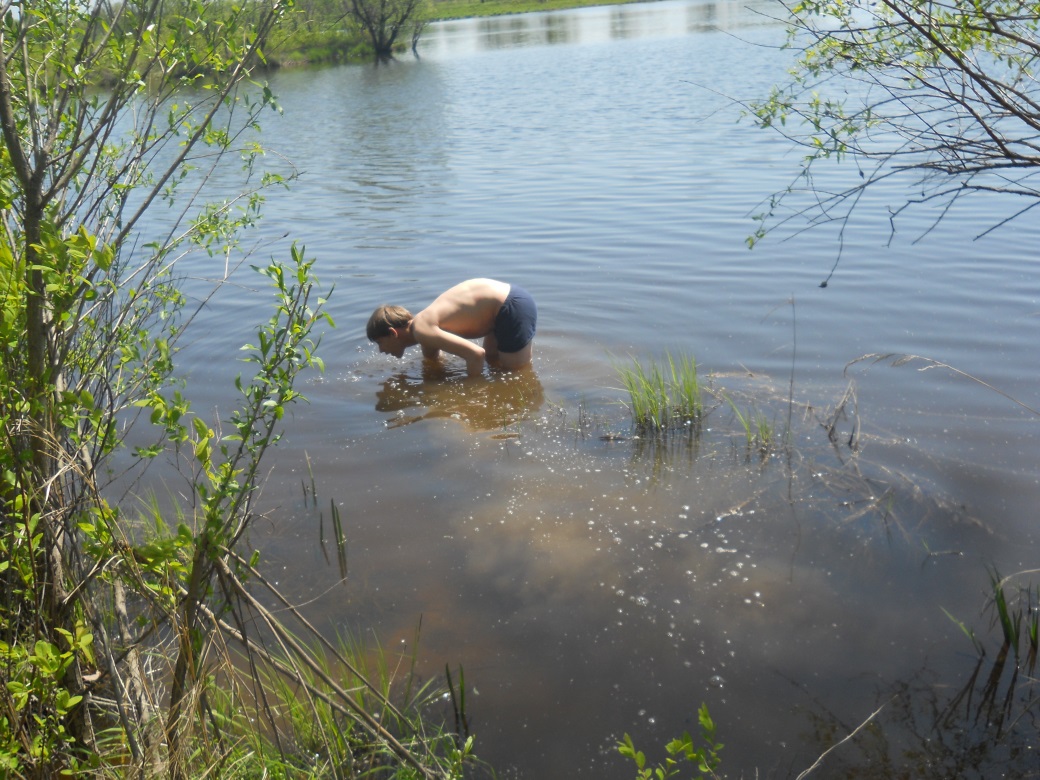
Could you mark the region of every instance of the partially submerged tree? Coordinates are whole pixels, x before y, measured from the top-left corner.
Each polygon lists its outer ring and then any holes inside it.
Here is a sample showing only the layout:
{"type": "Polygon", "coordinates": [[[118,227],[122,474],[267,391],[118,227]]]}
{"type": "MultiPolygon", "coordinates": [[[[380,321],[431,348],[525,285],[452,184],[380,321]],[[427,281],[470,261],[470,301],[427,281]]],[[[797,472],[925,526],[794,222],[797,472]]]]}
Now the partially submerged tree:
{"type": "MultiPolygon", "coordinates": [[[[259,459],[275,440],[299,370],[318,364],[312,330],[322,316],[309,261],[295,247],[288,262],[263,262],[259,268],[274,288],[273,313],[244,351],[254,375],[235,379],[239,407],[217,423],[195,416],[173,377],[175,346],[191,316],[176,279],[188,256],[209,257],[222,269],[243,260],[236,238],[259,215],[262,188],[279,177],[250,174],[262,151],[254,139],[260,112],[275,103],[267,88],[248,79],[287,3],[280,0],[133,0],[88,2],[0,0],[0,574],[0,776],[52,777],[100,768],[118,774],[185,776],[195,761],[227,760],[226,726],[236,707],[221,706],[213,680],[214,651],[233,638],[245,648],[255,675],[262,660],[306,689],[307,652],[241,587],[256,561],[238,549],[255,513],[259,459]],[[140,518],[140,507],[111,504],[104,483],[135,415],[143,410],[156,435],[136,452],[141,462],[167,451],[188,479],[184,505],[140,518]],[[211,172],[241,156],[248,172],[238,193],[213,201],[205,194],[211,172]],[[275,657],[252,635],[258,619],[281,641],[284,652],[275,657]],[[164,203],[172,206],[161,228],[146,226],[142,216],[164,203]]],[[[431,773],[375,719],[343,702],[345,690],[335,700],[338,711],[425,776],[431,773]]]]}
{"type": "Polygon", "coordinates": [[[776,129],[800,143],[806,151],[801,170],[804,183],[774,196],[752,243],[781,221],[806,219],[810,224],[837,223],[843,231],[863,192],[886,180],[904,181],[902,200],[890,205],[893,222],[907,208],[926,203],[939,207],[932,227],[961,199],[986,192],[1020,197],[997,224],[980,225],[980,235],[1040,205],[1040,189],[1035,178],[1040,166],[1040,83],[1036,80],[1040,54],[1040,5],[1019,0],[852,0],[805,0],[790,8],[789,44],[800,52],[788,81],[774,88],[768,98],[751,106],[757,124],[776,129]],[[829,158],[854,161],[860,175],[853,185],[826,191],[812,178],[819,162],[829,158]],[[798,189],[812,190],[808,202],[790,197],[798,189]]]}
{"type": "Polygon", "coordinates": [[[428,21],[428,0],[347,0],[347,12],[357,21],[371,42],[375,56],[382,59],[391,57],[395,46],[406,38],[414,52],[421,35],[428,21]]]}

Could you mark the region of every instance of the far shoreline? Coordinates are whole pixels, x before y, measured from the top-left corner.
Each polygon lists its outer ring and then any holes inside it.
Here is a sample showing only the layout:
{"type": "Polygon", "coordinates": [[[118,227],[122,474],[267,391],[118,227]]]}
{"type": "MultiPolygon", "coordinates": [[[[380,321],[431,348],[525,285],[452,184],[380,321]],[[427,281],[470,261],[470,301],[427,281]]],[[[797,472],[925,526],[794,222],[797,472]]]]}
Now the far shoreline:
{"type": "MultiPolygon", "coordinates": [[[[332,33],[321,33],[315,41],[311,35],[291,35],[271,47],[262,62],[255,63],[257,70],[270,72],[282,69],[299,69],[361,62],[372,58],[370,45],[361,33],[341,30],[332,33]]],[[[618,6],[644,2],[660,2],[660,0],[515,0],[433,0],[427,7],[429,11],[424,23],[444,22],[586,8],[618,6]]],[[[395,50],[403,53],[406,49],[405,43],[399,43],[395,50]]],[[[102,75],[100,82],[105,83],[102,75]]]]}
{"type": "Polygon", "coordinates": [[[601,0],[436,0],[431,5],[430,22],[449,21],[497,16],[514,15],[536,12],[566,10],[578,8],[623,5],[644,2],[657,2],[661,0],[616,0],[612,3],[601,0]]]}

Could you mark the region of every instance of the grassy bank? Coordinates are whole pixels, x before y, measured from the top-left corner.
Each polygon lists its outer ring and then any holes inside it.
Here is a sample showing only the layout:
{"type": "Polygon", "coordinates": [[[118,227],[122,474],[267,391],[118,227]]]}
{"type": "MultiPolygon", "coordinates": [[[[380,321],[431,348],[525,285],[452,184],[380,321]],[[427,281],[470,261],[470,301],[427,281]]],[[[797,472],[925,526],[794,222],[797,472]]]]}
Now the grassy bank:
{"type": "Polygon", "coordinates": [[[617,2],[603,2],[603,0],[434,0],[429,18],[434,21],[442,20],[490,16],[566,9],[595,6],[626,4],[632,2],[641,2],[646,0],[617,0],[617,2]]]}

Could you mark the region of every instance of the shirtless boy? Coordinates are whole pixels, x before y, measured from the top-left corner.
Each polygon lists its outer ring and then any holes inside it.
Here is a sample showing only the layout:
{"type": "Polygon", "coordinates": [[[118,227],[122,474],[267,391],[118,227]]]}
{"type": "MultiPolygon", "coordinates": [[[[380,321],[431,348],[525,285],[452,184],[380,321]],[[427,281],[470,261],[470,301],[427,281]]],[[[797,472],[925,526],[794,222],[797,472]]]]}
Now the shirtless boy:
{"type": "Polygon", "coordinates": [[[382,305],[374,311],[367,324],[367,337],[378,345],[379,351],[401,358],[406,348],[418,344],[426,358],[436,358],[442,350],[465,359],[468,376],[480,376],[485,360],[508,369],[519,368],[531,363],[537,316],[536,305],[531,295],[519,287],[495,280],[482,278],[465,281],[444,292],[427,307],[415,315],[400,306],[382,305]],[[482,347],[469,340],[483,338],[482,347]]]}

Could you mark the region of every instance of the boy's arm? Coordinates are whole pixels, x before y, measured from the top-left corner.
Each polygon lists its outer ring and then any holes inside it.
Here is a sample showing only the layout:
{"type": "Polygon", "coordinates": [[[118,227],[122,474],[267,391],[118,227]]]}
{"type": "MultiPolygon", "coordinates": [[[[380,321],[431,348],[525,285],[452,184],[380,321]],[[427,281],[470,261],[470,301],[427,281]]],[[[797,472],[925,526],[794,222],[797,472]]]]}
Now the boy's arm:
{"type": "Polygon", "coordinates": [[[425,356],[430,358],[435,357],[440,349],[460,357],[466,361],[468,375],[473,376],[482,375],[486,350],[473,342],[444,330],[437,325],[423,322],[416,318],[413,327],[413,333],[425,356]]]}

